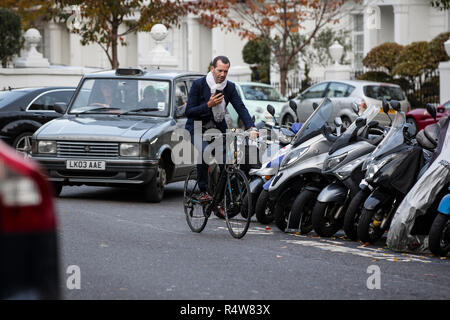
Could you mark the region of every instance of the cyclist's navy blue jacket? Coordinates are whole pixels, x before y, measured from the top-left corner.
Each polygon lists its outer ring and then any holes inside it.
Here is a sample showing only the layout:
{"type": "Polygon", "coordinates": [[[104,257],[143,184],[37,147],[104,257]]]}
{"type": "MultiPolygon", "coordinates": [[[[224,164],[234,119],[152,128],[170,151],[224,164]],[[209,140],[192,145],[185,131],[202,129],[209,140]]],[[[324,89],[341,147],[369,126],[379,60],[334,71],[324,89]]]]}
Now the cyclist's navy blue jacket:
{"type": "MultiPolygon", "coordinates": [[[[211,120],[215,121],[212,110],[208,108],[207,104],[211,95],[210,88],[206,81],[206,76],[205,76],[194,81],[190,90],[185,113],[187,118],[186,126],[185,127],[192,135],[194,130],[194,121],[202,121],[202,125],[206,124],[211,120]]],[[[247,109],[241,99],[233,82],[227,80],[227,84],[223,91],[226,106],[230,101],[234,108],[247,129],[255,125],[247,109]]],[[[216,123],[216,127],[222,132],[226,132],[227,126],[225,119],[223,119],[220,123],[216,123]]]]}

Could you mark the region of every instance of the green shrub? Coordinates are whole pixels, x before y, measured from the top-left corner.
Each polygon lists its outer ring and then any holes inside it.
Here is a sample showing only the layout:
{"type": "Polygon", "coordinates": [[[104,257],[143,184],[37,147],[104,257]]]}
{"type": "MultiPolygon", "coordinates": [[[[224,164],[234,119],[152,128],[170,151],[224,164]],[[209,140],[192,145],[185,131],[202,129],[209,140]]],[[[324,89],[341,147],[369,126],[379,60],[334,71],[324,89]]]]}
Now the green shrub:
{"type": "Polygon", "coordinates": [[[15,13],[8,9],[2,8],[0,6],[0,61],[2,66],[6,67],[8,62],[10,61],[15,54],[19,54],[21,48],[23,43],[22,36],[21,22],[21,18],[15,13]]]}

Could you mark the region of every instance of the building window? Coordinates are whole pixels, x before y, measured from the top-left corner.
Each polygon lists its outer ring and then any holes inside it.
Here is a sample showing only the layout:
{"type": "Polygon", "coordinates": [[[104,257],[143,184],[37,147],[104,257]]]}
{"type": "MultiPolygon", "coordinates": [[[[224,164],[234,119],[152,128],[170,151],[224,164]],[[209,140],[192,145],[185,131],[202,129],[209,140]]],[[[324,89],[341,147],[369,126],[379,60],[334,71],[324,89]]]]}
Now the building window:
{"type": "Polygon", "coordinates": [[[353,17],[353,56],[353,67],[356,69],[362,69],[363,67],[362,62],[364,54],[364,16],[361,12],[361,14],[354,14],[353,17]]]}

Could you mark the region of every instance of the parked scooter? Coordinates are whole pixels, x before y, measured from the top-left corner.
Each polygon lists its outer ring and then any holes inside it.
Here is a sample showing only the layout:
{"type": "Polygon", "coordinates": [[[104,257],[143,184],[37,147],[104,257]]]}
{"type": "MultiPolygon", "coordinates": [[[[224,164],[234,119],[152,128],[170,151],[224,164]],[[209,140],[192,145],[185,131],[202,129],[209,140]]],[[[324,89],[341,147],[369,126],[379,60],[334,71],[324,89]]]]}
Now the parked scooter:
{"type": "Polygon", "coordinates": [[[294,200],[301,190],[310,190],[314,192],[321,189],[326,185],[326,181],[321,174],[323,163],[328,154],[329,149],[331,145],[337,138],[329,124],[333,109],[333,105],[330,99],[325,98],[304,124],[293,140],[289,151],[282,159],[277,175],[268,182],[268,194],[269,200],[275,203],[274,210],[275,223],[280,230],[285,231],[290,211],[294,200]]]}
{"type": "MultiPolygon", "coordinates": [[[[429,235],[429,248],[432,253],[438,256],[446,256],[450,251],[450,193],[445,195],[440,202],[438,209],[437,208],[438,213],[435,218],[431,227],[429,235]]],[[[450,191],[450,186],[447,190],[450,191]]]]}
{"type": "MultiPolygon", "coordinates": [[[[357,227],[357,236],[363,242],[373,243],[379,240],[384,233],[389,227],[393,216],[398,206],[416,181],[428,158],[432,153],[426,149],[433,150],[437,144],[437,134],[430,126],[424,129],[427,134],[420,134],[416,135],[416,141],[412,139],[414,133],[410,130],[410,126],[406,123],[405,114],[400,109],[400,102],[391,100],[390,105],[397,113],[391,128],[385,139],[379,145],[364,164],[366,171],[366,178],[361,182],[362,190],[373,190],[365,201],[357,227]]],[[[383,100],[383,108],[387,109],[390,104],[383,100]]]]}
{"type": "MultiPolygon", "coordinates": [[[[269,144],[264,158],[269,160],[262,164],[261,168],[250,170],[250,188],[252,195],[254,212],[258,221],[263,224],[267,224],[273,221],[272,205],[268,200],[267,195],[268,191],[264,189],[264,184],[272,178],[277,172],[284,154],[288,152],[290,148],[290,143],[297,132],[298,132],[302,125],[301,123],[296,122],[292,124],[290,129],[280,127],[280,131],[278,134],[279,144],[275,145],[276,141],[273,140],[273,144],[269,144]]],[[[268,105],[267,110],[272,116],[274,118],[275,111],[272,106],[268,105]]],[[[292,100],[289,105],[295,110],[297,106],[292,100]]]]}
{"type": "Polygon", "coordinates": [[[294,222],[308,220],[312,220],[312,226],[317,234],[321,236],[329,237],[333,235],[342,227],[345,213],[349,203],[359,190],[359,184],[363,177],[362,165],[369,155],[383,139],[386,133],[385,128],[381,127],[378,122],[372,120],[379,114],[379,108],[374,105],[366,110],[332,146],[323,167],[322,174],[329,179],[331,183],[319,192],[312,213],[312,218],[308,217],[307,218],[301,217],[305,214],[311,214],[309,210],[304,210],[301,203],[297,203],[297,199],[301,199],[302,195],[299,195],[294,203],[291,214],[291,218],[294,222]]]}

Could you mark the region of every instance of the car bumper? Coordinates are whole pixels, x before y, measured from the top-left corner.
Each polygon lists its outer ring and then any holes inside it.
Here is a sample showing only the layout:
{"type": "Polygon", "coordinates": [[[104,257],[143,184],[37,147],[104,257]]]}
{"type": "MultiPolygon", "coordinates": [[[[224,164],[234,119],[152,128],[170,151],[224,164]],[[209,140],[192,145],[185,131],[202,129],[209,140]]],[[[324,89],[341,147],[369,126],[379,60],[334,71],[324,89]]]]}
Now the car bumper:
{"type": "Polygon", "coordinates": [[[153,160],[114,159],[94,159],[60,158],[56,158],[37,156],[32,156],[33,159],[39,162],[42,167],[47,171],[48,181],[61,183],[65,185],[140,185],[145,184],[151,181],[155,175],[157,171],[159,160],[153,160]],[[105,170],[66,169],[66,160],[84,160],[105,161],[105,170]]]}

